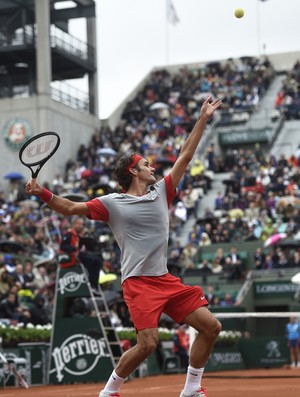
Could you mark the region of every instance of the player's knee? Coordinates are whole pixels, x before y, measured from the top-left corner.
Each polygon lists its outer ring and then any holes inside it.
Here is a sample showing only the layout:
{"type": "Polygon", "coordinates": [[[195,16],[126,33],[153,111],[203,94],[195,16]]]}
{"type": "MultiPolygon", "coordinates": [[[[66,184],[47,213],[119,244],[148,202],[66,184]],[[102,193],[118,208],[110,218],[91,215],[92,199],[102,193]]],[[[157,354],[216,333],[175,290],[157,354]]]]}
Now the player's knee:
{"type": "Polygon", "coordinates": [[[155,351],[158,345],[159,341],[160,340],[156,337],[154,336],[150,336],[146,338],[144,338],[138,342],[138,346],[142,354],[146,357],[147,357],[155,351]]]}
{"type": "Polygon", "coordinates": [[[219,322],[216,318],[211,326],[211,335],[214,340],[217,338],[222,329],[222,326],[220,322],[219,322]]]}
{"type": "Polygon", "coordinates": [[[214,319],[214,320],[210,322],[208,326],[206,327],[204,331],[206,338],[212,342],[214,342],[218,336],[222,329],[222,326],[220,322],[216,319],[214,319]]]}

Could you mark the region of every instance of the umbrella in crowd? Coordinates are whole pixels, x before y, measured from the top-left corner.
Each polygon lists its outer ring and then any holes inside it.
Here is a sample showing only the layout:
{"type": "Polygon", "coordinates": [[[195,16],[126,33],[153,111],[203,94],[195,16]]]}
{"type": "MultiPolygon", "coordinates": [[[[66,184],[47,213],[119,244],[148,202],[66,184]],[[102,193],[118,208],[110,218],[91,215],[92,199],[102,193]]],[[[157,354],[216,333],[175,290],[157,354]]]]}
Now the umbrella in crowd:
{"type": "Polygon", "coordinates": [[[168,109],[169,107],[169,105],[162,102],[156,102],[152,104],[149,108],[149,109],[153,111],[153,110],[168,109]]]}
{"type": "Polygon", "coordinates": [[[21,201],[18,203],[22,206],[29,207],[27,208],[35,209],[39,208],[39,204],[40,205],[38,201],[29,199],[27,199],[25,200],[21,201]]]}
{"type": "Polygon", "coordinates": [[[279,199],[277,203],[277,208],[283,207],[284,208],[288,206],[291,206],[299,208],[300,206],[300,200],[298,197],[292,196],[285,196],[279,199]]]}
{"type": "Polygon", "coordinates": [[[157,165],[169,167],[167,166],[173,166],[175,162],[176,161],[172,158],[164,157],[160,157],[156,159],[155,162],[157,165]]]}
{"type": "Polygon", "coordinates": [[[243,210],[242,210],[238,208],[234,208],[229,211],[229,216],[231,219],[242,218],[244,214],[243,210]]]}
{"type": "Polygon", "coordinates": [[[108,194],[114,192],[115,190],[110,184],[106,183],[97,183],[99,184],[92,185],[93,193],[98,196],[105,194],[108,194]]]}
{"type": "Polygon", "coordinates": [[[284,239],[284,240],[279,242],[278,245],[279,247],[284,248],[291,248],[291,249],[295,248],[299,248],[300,246],[300,241],[295,239],[284,239]]]}
{"type": "Polygon", "coordinates": [[[4,179],[15,180],[20,180],[24,179],[23,175],[17,172],[11,172],[4,175],[4,179]]]}
{"type": "Polygon", "coordinates": [[[88,198],[85,194],[81,193],[76,193],[70,192],[72,193],[64,193],[59,196],[65,198],[66,198],[72,201],[77,202],[83,202],[88,200],[88,198]]]}
{"type": "Polygon", "coordinates": [[[285,233],[277,233],[272,235],[265,241],[264,246],[264,247],[268,247],[274,245],[287,237],[287,234],[285,233]]]}
{"type": "Polygon", "coordinates": [[[101,148],[97,149],[97,155],[105,157],[109,157],[114,156],[112,157],[116,156],[117,152],[113,149],[109,147],[104,147],[106,148],[101,148]]]}
{"type": "Polygon", "coordinates": [[[117,278],[116,274],[110,273],[105,273],[104,271],[100,271],[100,273],[98,283],[101,284],[109,283],[115,281],[117,278]]]}
{"type": "Polygon", "coordinates": [[[13,241],[7,240],[1,240],[0,243],[0,250],[1,252],[18,254],[23,252],[27,250],[25,248],[23,245],[13,241]]]}
{"type": "Polygon", "coordinates": [[[108,306],[112,306],[113,304],[117,303],[120,297],[120,294],[118,292],[111,290],[105,290],[107,291],[103,291],[104,296],[107,304],[108,306]]]}
{"type": "Polygon", "coordinates": [[[80,176],[82,177],[80,178],[90,178],[93,174],[91,170],[87,169],[85,169],[85,170],[81,172],[80,176]]]}
{"type": "Polygon", "coordinates": [[[292,283],[297,284],[299,284],[300,286],[300,272],[296,274],[291,278],[292,283]]]}

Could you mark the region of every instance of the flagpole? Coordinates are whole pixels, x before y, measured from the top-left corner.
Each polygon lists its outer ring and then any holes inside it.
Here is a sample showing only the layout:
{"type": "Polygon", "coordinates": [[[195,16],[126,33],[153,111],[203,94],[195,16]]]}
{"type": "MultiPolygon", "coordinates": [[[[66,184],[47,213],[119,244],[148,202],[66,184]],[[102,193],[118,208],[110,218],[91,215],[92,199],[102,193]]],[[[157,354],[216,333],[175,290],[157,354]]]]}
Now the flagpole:
{"type": "Polygon", "coordinates": [[[165,19],[165,26],[166,48],[166,66],[169,66],[169,31],[168,11],[168,0],[165,0],[165,14],[166,12],[165,19]]]}
{"type": "Polygon", "coordinates": [[[260,25],[260,4],[259,6],[260,0],[256,0],[257,2],[256,10],[257,12],[257,45],[258,57],[262,56],[261,55],[261,42],[260,25]]]}

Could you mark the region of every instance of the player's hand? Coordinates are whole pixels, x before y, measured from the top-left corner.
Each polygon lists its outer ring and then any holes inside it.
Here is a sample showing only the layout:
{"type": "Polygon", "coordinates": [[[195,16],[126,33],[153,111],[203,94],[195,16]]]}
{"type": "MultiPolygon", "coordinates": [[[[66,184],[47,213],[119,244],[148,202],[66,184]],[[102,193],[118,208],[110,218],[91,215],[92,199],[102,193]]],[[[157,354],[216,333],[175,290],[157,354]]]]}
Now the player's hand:
{"type": "Polygon", "coordinates": [[[32,179],[30,179],[26,184],[25,189],[27,194],[33,195],[37,195],[42,193],[42,187],[37,183],[32,183],[32,179]]]}
{"type": "Polygon", "coordinates": [[[210,95],[203,103],[202,108],[201,106],[200,116],[204,117],[208,119],[213,113],[222,103],[222,101],[221,100],[217,98],[215,99],[211,102],[212,98],[210,95]]]}

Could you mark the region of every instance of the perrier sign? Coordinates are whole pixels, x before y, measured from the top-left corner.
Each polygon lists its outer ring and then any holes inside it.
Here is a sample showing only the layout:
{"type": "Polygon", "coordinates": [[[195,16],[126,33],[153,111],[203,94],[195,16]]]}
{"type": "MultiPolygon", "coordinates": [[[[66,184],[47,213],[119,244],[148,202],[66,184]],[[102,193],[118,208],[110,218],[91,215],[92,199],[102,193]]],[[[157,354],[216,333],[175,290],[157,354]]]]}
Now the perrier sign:
{"type": "Polygon", "coordinates": [[[95,381],[102,381],[108,378],[113,369],[113,362],[103,328],[98,309],[95,306],[95,300],[91,298],[90,290],[85,272],[84,271],[82,265],[77,265],[67,269],[59,269],[56,287],[56,291],[55,312],[51,345],[49,382],[53,384],[95,381]]]}

